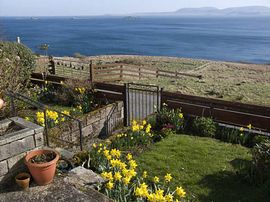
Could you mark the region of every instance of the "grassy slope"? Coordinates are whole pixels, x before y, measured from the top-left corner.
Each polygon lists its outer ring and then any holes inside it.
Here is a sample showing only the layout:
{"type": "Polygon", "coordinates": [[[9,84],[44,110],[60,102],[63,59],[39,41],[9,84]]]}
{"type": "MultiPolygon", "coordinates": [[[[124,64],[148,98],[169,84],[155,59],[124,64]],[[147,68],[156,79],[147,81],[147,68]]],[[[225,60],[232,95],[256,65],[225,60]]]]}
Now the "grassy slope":
{"type": "MultiPolygon", "coordinates": [[[[94,56],[85,58],[85,62],[89,62],[89,60],[93,60],[94,64],[102,64],[120,62],[122,63],[161,69],[173,71],[187,72],[202,75],[203,79],[200,80],[195,78],[183,77],[181,79],[161,78],[158,79],[154,78],[137,81],[138,83],[153,84],[161,86],[165,88],[165,90],[172,91],[176,91],[187,94],[217,98],[228,100],[270,106],[270,65],[243,64],[239,63],[221,62],[190,59],[186,58],[164,57],[142,56],[119,56],[115,55],[113,56],[107,55],[109,56],[94,56]]],[[[65,71],[74,77],[82,76],[74,73],[77,71],[66,67],[65,71]]],[[[133,77],[125,81],[136,82],[133,77]]],[[[61,73],[62,69],[58,71],[61,73]]]]}
{"type": "Polygon", "coordinates": [[[194,194],[196,201],[212,201],[223,202],[242,201],[270,201],[270,196],[267,197],[264,189],[260,189],[240,180],[240,177],[235,174],[234,166],[241,161],[246,161],[252,159],[248,149],[240,146],[223,143],[213,139],[188,136],[184,135],[172,135],[166,139],[152,146],[151,150],[140,155],[137,159],[141,170],[147,170],[152,177],[156,175],[162,177],[168,172],[171,172],[174,178],[174,186],[179,184],[185,187],[191,197],[194,194]]]}

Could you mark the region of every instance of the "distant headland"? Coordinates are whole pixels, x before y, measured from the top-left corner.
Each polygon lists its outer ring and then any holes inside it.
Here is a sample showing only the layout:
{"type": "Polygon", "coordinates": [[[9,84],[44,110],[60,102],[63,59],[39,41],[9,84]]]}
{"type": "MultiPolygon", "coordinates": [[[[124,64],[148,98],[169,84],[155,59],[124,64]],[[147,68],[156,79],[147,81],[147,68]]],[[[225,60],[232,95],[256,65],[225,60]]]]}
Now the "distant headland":
{"type": "Polygon", "coordinates": [[[232,7],[223,9],[219,9],[214,7],[210,7],[192,8],[184,8],[177,10],[173,12],[159,12],[141,13],[137,13],[134,15],[141,16],[191,16],[240,16],[257,16],[255,17],[264,16],[270,16],[270,7],[260,6],[247,6],[245,7],[232,7]]]}

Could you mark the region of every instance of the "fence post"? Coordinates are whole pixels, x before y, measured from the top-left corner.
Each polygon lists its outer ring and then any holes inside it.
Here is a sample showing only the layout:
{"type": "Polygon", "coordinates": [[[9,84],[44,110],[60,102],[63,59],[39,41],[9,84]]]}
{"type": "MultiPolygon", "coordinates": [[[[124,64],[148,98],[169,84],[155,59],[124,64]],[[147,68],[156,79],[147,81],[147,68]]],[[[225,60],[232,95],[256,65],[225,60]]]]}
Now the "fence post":
{"type": "Polygon", "coordinates": [[[120,65],[120,81],[124,80],[123,79],[123,65],[120,65]]]}
{"type": "Polygon", "coordinates": [[[156,78],[160,77],[159,76],[159,69],[157,69],[156,72],[156,78]]]}
{"type": "Polygon", "coordinates": [[[44,130],[46,139],[46,143],[49,148],[49,144],[48,129],[48,125],[46,111],[46,107],[43,111],[44,115],[44,130]]]}
{"type": "Polygon", "coordinates": [[[93,83],[94,78],[93,77],[93,64],[92,60],[90,60],[89,69],[89,77],[90,83],[93,83]]]}
{"type": "Polygon", "coordinates": [[[162,109],[164,101],[163,96],[163,94],[164,88],[161,88],[159,93],[160,99],[160,109],[162,109]]]}
{"type": "Polygon", "coordinates": [[[128,110],[129,106],[128,104],[129,97],[128,99],[129,95],[128,90],[128,85],[126,82],[124,85],[123,99],[124,105],[124,126],[128,126],[129,124],[129,108],[128,110]]]}
{"type": "Polygon", "coordinates": [[[141,68],[139,68],[139,81],[141,78],[141,68]]]}

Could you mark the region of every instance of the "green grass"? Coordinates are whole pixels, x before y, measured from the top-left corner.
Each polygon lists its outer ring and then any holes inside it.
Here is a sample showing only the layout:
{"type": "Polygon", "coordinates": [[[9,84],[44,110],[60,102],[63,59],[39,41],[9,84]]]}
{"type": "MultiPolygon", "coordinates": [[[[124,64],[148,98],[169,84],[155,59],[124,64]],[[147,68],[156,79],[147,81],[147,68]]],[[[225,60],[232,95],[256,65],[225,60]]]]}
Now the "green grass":
{"type": "Polygon", "coordinates": [[[197,137],[182,135],[171,135],[166,139],[153,145],[150,150],[141,154],[137,159],[140,171],[147,170],[149,173],[149,177],[158,176],[162,178],[167,172],[171,173],[174,178],[173,183],[173,187],[180,185],[184,187],[188,193],[190,199],[195,198],[195,201],[233,202],[234,201],[252,201],[257,202],[270,201],[270,191],[266,188],[254,186],[243,180],[240,176],[236,174],[236,167],[242,162],[246,162],[251,160],[251,155],[248,149],[244,147],[220,142],[220,141],[208,138],[197,137]]]}

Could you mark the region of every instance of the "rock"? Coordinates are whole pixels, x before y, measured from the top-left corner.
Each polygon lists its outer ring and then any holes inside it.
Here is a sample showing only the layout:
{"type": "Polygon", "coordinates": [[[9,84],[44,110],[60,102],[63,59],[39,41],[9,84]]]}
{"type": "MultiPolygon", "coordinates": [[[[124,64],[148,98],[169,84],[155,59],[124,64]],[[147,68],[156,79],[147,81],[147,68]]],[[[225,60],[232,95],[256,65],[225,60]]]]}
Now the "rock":
{"type": "Polygon", "coordinates": [[[75,186],[80,185],[78,186],[86,187],[95,188],[99,185],[104,183],[105,181],[102,177],[91,170],[85,168],[81,166],[80,166],[73,169],[69,172],[67,177],[64,178],[64,181],[72,184],[75,186]]]}
{"type": "Polygon", "coordinates": [[[22,191],[18,186],[14,186],[13,190],[4,191],[6,190],[0,190],[0,202],[7,202],[5,201],[14,202],[20,201],[29,202],[48,202],[46,201],[55,202],[95,202],[113,202],[109,198],[95,190],[91,189],[81,189],[83,188],[76,189],[73,185],[66,182],[61,178],[54,178],[54,182],[48,185],[44,186],[38,186],[32,183],[30,187],[29,191],[22,191]]]}

